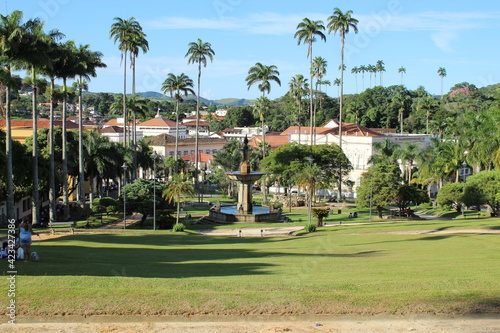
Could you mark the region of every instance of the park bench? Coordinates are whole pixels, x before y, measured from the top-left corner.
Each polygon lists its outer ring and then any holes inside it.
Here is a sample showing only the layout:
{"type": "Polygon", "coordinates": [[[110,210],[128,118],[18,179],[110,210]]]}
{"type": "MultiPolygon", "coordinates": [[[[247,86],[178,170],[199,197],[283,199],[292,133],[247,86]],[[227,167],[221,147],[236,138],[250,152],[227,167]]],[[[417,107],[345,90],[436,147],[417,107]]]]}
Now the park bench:
{"type": "Polygon", "coordinates": [[[53,221],[54,222],[50,222],[48,226],[49,226],[51,233],[51,234],[55,234],[56,230],[67,229],[69,229],[72,234],[74,234],[75,222],[73,221],[65,221],[61,222],[53,221]]]}

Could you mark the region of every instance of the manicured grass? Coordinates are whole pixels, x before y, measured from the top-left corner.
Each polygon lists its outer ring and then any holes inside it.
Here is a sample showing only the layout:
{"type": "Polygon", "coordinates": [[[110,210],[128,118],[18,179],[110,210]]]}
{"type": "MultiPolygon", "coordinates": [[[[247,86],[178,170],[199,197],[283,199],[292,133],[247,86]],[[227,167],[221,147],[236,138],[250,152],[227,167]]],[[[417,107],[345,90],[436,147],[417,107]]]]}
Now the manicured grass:
{"type": "MultiPolygon", "coordinates": [[[[270,238],[211,237],[158,231],[154,232],[126,231],[104,234],[78,234],[36,243],[32,246],[41,256],[41,263],[16,262],[17,276],[17,309],[19,315],[92,314],[284,314],[400,313],[421,312],[457,313],[500,312],[500,264],[500,237],[496,234],[387,234],[373,233],[396,228],[402,231],[421,226],[420,222],[341,226],[322,228],[316,233],[298,237],[270,238]]],[[[464,228],[476,228],[479,222],[483,228],[495,229],[500,225],[498,218],[460,221],[427,221],[425,227],[452,228],[454,223],[464,228]]],[[[0,301],[7,305],[6,292],[0,296],[0,301]]]]}

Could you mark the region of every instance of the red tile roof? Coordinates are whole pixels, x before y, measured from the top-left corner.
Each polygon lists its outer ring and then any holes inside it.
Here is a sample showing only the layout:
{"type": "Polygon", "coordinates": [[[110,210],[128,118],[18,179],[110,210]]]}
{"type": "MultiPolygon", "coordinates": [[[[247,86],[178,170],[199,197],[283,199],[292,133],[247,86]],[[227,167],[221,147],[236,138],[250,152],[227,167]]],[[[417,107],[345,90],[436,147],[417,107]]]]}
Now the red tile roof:
{"type": "Polygon", "coordinates": [[[161,127],[176,127],[176,122],[172,121],[172,120],[161,117],[162,118],[154,118],[146,121],[140,124],[140,126],[144,126],[161,127]]]}
{"type": "MultiPolygon", "coordinates": [[[[33,124],[32,120],[11,120],[11,127],[14,128],[20,128],[31,129],[33,128],[33,124]]],[[[50,122],[49,120],[44,118],[40,118],[37,122],[37,127],[38,129],[49,128],[50,126],[50,122]]],[[[78,129],[78,125],[70,121],[66,121],[66,127],[69,131],[70,130],[78,129]]],[[[62,121],[58,120],[54,120],[54,126],[62,126],[62,121]]],[[[6,124],[6,120],[0,120],[0,127],[5,128],[6,124]]]]}
{"type": "MultiPolygon", "coordinates": [[[[285,135],[281,135],[281,134],[277,132],[273,132],[271,133],[267,133],[265,136],[266,145],[268,143],[273,150],[287,143],[289,143],[288,138],[289,137],[285,135]]],[[[249,141],[249,145],[253,147],[253,148],[257,148],[260,142],[261,144],[262,140],[262,136],[260,135],[256,135],[258,136],[253,136],[249,141]]]]}
{"type": "MultiPolygon", "coordinates": [[[[210,161],[213,160],[213,156],[209,154],[203,153],[198,153],[198,162],[201,163],[205,163],[210,161]]],[[[190,161],[194,163],[195,159],[195,154],[191,154],[180,157],[185,161],[190,161]]]]}
{"type": "Polygon", "coordinates": [[[101,133],[123,133],[124,131],[123,127],[117,126],[110,126],[103,128],[101,131],[101,133]]]}

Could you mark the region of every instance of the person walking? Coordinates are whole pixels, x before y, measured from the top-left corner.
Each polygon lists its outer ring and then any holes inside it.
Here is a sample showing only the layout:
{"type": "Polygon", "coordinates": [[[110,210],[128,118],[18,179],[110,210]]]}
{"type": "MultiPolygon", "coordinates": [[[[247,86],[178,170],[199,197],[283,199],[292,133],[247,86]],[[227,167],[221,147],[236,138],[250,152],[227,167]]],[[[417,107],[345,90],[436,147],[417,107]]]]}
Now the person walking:
{"type": "Polygon", "coordinates": [[[33,231],[32,227],[27,218],[25,216],[19,226],[19,233],[20,245],[22,248],[24,252],[24,261],[29,263],[30,259],[31,253],[32,235],[36,235],[39,236],[39,234],[33,231]]]}

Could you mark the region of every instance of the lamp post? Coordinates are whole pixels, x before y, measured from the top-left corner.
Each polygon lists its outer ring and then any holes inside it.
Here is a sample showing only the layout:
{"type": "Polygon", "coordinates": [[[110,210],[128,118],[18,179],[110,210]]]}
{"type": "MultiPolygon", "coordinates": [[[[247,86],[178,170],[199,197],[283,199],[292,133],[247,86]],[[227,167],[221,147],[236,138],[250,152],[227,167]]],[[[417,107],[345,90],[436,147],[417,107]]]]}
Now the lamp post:
{"type": "Polygon", "coordinates": [[[122,228],[126,229],[126,193],[125,189],[126,181],[126,171],[128,167],[127,163],[125,161],[122,166],[123,170],[124,170],[123,185],[123,191],[124,209],[124,217],[123,219],[124,223],[124,227],[122,228]]]}
{"type": "Polygon", "coordinates": [[[154,180],[153,189],[153,230],[156,230],[156,159],[158,155],[157,154],[155,150],[152,154],[154,168],[153,169],[153,182],[154,180]]]}
{"type": "Polygon", "coordinates": [[[370,210],[369,219],[371,222],[372,216],[372,206],[373,190],[373,175],[371,175],[370,180],[370,210]]]}
{"type": "MultiPolygon", "coordinates": [[[[310,184],[311,189],[310,187],[308,202],[308,225],[312,224],[311,223],[311,215],[312,197],[313,193],[312,182],[310,184]]],[[[311,167],[314,160],[315,159],[311,156],[309,156],[308,159],[310,166],[311,167]]]]}

